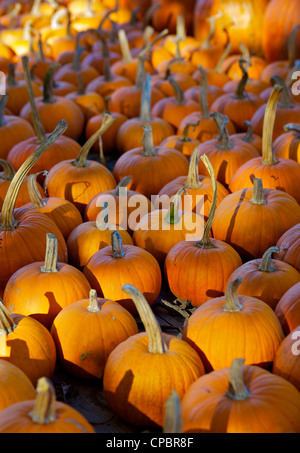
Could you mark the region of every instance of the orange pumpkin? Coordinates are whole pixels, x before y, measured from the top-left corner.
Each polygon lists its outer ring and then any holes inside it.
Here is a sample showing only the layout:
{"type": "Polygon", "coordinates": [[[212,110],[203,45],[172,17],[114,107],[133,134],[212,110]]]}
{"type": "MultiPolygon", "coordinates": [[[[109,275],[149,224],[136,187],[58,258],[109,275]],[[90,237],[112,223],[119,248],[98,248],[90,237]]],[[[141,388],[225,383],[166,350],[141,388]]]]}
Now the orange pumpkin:
{"type": "Polygon", "coordinates": [[[0,432],[5,433],[75,433],[95,433],[95,430],[82,414],[70,406],[62,402],[56,400],[54,387],[51,381],[45,377],[41,377],[37,382],[36,391],[36,398],[12,405],[1,412],[0,421],[1,427],[0,432]]]}
{"type": "Polygon", "coordinates": [[[300,328],[299,324],[293,331],[288,334],[282,342],[277,351],[274,360],[273,364],[272,371],[275,375],[282,377],[292,384],[300,391],[300,375],[299,348],[300,328]]]}
{"type": "Polygon", "coordinates": [[[0,411],[13,404],[22,401],[32,399],[35,397],[35,392],[33,384],[24,372],[20,368],[6,360],[0,359],[0,380],[1,384],[0,401],[0,411]]]}
{"type": "Polygon", "coordinates": [[[196,379],[204,373],[203,364],[192,347],[179,338],[171,335],[163,334],[159,325],[147,302],[139,290],[130,284],[125,284],[123,289],[133,300],[136,305],[138,312],[144,326],[145,331],[131,337],[116,347],[109,356],[105,368],[103,378],[103,389],[106,400],[116,414],[130,423],[136,426],[162,427],[164,423],[164,411],[166,402],[174,389],[181,399],[189,387],[196,379]]]}
{"type": "Polygon", "coordinates": [[[278,303],[275,309],[275,313],[282,327],[284,334],[287,335],[295,329],[296,329],[299,324],[300,318],[300,285],[298,282],[286,292],[282,297],[278,303]]]}
{"type": "Polygon", "coordinates": [[[276,157],[295,160],[296,162],[300,163],[300,140],[299,142],[300,136],[300,125],[293,123],[289,123],[284,126],[284,133],[277,137],[273,144],[274,148],[274,154],[276,157]]]}
{"type": "Polygon", "coordinates": [[[298,223],[283,233],[281,237],[277,240],[277,245],[280,249],[278,256],[279,259],[287,263],[292,266],[300,272],[300,223],[298,223]]]}
{"type": "Polygon", "coordinates": [[[129,337],[138,333],[138,327],[136,322],[132,315],[119,304],[108,299],[98,298],[95,290],[91,289],[89,293],[89,298],[79,299],[70,306],[64,308],[55,318],[51,328],[51,334],[55,342],[57,350],[58,358],[62,367],[72,375],[82,379],[93,380],[102,378],[106,362],[109,355],[120,343],[128,339],[129,337]],[[77,345],[75,349],[74,343],[77,345]]]}

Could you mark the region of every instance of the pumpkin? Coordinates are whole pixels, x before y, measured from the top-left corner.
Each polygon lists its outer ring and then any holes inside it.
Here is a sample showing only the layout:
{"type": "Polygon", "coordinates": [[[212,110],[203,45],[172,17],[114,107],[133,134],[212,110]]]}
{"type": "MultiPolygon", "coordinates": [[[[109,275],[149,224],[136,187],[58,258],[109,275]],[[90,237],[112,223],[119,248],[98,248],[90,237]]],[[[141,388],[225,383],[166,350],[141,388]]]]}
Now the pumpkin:
{"type": "MultiPolygon", "coordinates": [[[[173,198],[180,188],[184,187],[185,191],[183,196],[187,195],[192,197],[191,208],[194,212],[201,212],[207,221],[213,197],[213,185],[210,178],[198,174],[199,149],[195,148],[191,156],[189,167],[189,171],[187,176],[180,176],[167,184],[161,189],[158,195],[158,201],[163,195],[167,195],[170,199],[173,198]]],[[[229,194],[228,190],[220,183],[216,181],[217,187],[217,201],[216,206],[229,194]]]]}
{"type": "MultiPolygon", "coordinates": [[[[84,116],[80,109],[76,104],[76,103],[62,96],[54,96],[53,89],[53,78],[54,74],[57,69],[57,64],[55,63],[48,68],[44,81],[43,96],[35,97],[36,107],[40,117],[42,125],[43,125],[46,133],[48,133],[53,130],[58,121],[65,119],[65,120],[69,126],[66,132],[67,136],[76,140],[81,136],[84,128],[84,116]]],[[[27,102],[22,109],[20,113],[20,116],[27,119],[32,125],[33,121],[30,102],[27,102]]]]}
{"type": "Polygon", "coordinates": [[[15,209],[15,204],[19,189],[27,173],[30,169],[49,146],[58,137],[64,132],[67,126],[63,120],[57,127],[53,133],[49,135],[46,139],[30,156],[19,169],[13,178],[7,191],[2,208],[0,219],[1,228],[1,232],[0,236],[3,253],[0,263],[2,269],[0,281],[0,287],[3,289],[11,275],[20,268],[29,263],[43,259],[44,249],[47,232],[54,233],[58,240],[58,254],[60,261],[67,262],[67,249],[65,241],[62,234],[57,226],[45,215],[36,211],[29,211],[21,208],[15,209]],[[24,240],[28,244],[24,250],[24,240]],[[18,252],[22,249],[22,253],[18,252]]]}
{"type": "MultiPolygon", "coordinates": [[[[219,133],[218,137],[204,142],[198,147],[200,154],[200,156],[206,154],[209,158],[214,168],[217,180],[227,188],[239,167],[249,160],[258,156],[259,154],[256,148],[251,144],[234,137],[230,136],[226,125],[227,121],[227,117],[219,112],[214,112],[211,115],[217,126],[219,133]]],[[[199,173],[204,175],[208,174],[207,168],[199,161],[199,173]]]]}
{"type": "Polygon", "coordinates": [[[2,302],[0,300],[0,323],[1,327],[0,338],[1,351],[0,358],[8,361],[22,370],[35,386],[40,377],[45,376],[51,379],[54,373],[56,362],[56,350],[54,341],[49,331],[38,321],[30,317],[15,313],[10,314],[2,302]]]}
{"type": "Polygon", "coordinates": [[[300,256],[299,252],[300,248],[300,223],[298,223],[292,227],[282,234],[282,236],[277,240],[277,245],[280,249],[278,256],[279,259],[287,263],[292,266],[300,272],[300,256]]]}
{"type": "MultiPolygon", "coordinates": [[[[0,206],[2,210],[2,208],[5,197],[10,184],[15,174],[13,167],[6,161],[0,158],[0,165],[2,166],[3,170],[0,175],[0,206]]],[[[21,207],[30,201],[27,184],[28,180],[28,175],[27,175],[21,185],[18,193],[15,205],[16,208],[21,207]]],[[[45,194],[43,188],[37,181],[36,186],[37,191],[42,197],[46,195],[45,194]]]]}
{"type": "Polygon", "coordinates": [[[179,176],[187,174],[189,165],[188,160],[182,153],[174,149],[161,146],[154,146],[153,137],[152,124],[145,122],[145,125],[141,128],[143,132],[143,136],[142,140],[143,146],[131,149],[118,158],[113,169],[113,175],[118,183],[126,176],[130,175],[132,179],[131,189],[143,194],[149,198],[153,195],[157,195],[163,186],[167,183],[179,176]]]}
{"type": "Polygon", "coordinates": [[[103,208],[103,203],[108,202],[108,223],[121,226],[122,229],[126,230],[130,233],[134,231],[135,226],[144,215],[150,212],[153,208],[151,201],[144,195],[130,189],[126,189],[133,179],[129,176],[122,179],[114,190],[105,191],[92,198],[86,208],[84,216],[85,220],[96,221],[103,208]],[[135,218],[133,218],[137,209],[139,209],[139,215],[135,218]]]}
{"type": "Polygon", "coordinates": [[[91,289],[89,293],[89,297],[75,302],[70,306],[64,308],[55,318],[51,328],[51,333],[55,342],[57,350],[58,358],[63,368],[72,375],[81,379],[94,380],[102,377],[107,358],[114,348],[131,336],[138,333],[138,327],[136,322],[132,315],[117,303],[108,299],[98,298],[95,290],[91,289]]]}
{"type": "Polygon", "coordinates": [[[5,305],[11,313],[17,313],[35,318],[49,330],[54,318],[60,311],[64,307],[82,298],[86,298],[90,290],[90,286],[87,280],[79,270],[68,264],[59,261],[57,255],[57,238],[52,234],[48,233],[44,260],[28,264],[17,271],[12,275],[7,284],[3,296],[3,300],[5,305]],[[34,285],[34,293],[31,292],[32,285],[34,285]],[[29,288],[29,296],[26,295],[29,288]]]}
{"type": "MultiPolygon", "coordinates": [[[[251,54],[247,46],[242,42],[239,43],[240,54],[236,54],[228,55],[223,60],[221,64],[222,70],[230,79],[229,84],[233,85],[239,80],[240,80],[243,74],[243,71],[240,64],[240,59],[246,60],[248,63],[248,74],[249,78],[246,83],[246,91],[252,91],[256,92],[257,89],[260,89],[266,85],[260,78],[263,71],[266,68],[267,64],[265,57],[251,54]]],[[[269,84],[269,79],[267,82],[267,87],[269,84]]],[[[225,88],[225,85],[222,87],[225,88]]]]}
{"type": "Polygon", "coordinates": [[[181,401],[183,429],[184,433],[295,433],[299,433],[299,393],[292,384],[268,371],[254,365],[244,365],[244,358],[235,358],[229,366],[221,370],[214,371],[199,378],[188,390],[181,401]]]}
{"type": "Polygon", "coordinates": [[[76,227],[82,223],[82,217],[75,205],[67,200],[54,197],[42,197],[39,192],[37,182],[37,174],[28,176],[27,183],[30,202],[26,204],[23,204],[23,208],[31,210],[35,209],[43,213],[52,219],[62,233],[66,241],[68,236],[76,227]]]}
{"type": "Polygon", "coordinates": [[[191,123],[187,123],[181,135],[172,135],[163,140],[160,145],[167,148],[173,148],[181,152],[188,158],[191,158],[192,154],[194,150],[201,142],[197,139],[189,137],[189,132],[190,128],[195,127],[199,124],[197,123],[193,124],[191,123]]]}
{"type": "Polygon", "coordinates": [[[244,124],[245,129],[246,127],[246,132],[242,132],[234,134],[231,135],[231,138],[238,138],[254,146],[261,155],[262,153],[262,137],[256,134],[254,134],[253,130],[253,126],[251,122],[252,121],[245,121],[244,124]]]}
{"type": "Polygon", "coordinates": [[[277,137],[273,144],[274,148],[274,154],[276,157],[295,160],[296,162],[300,163],[300,149],[299,145],[300,133],[300,125],[293,123],[289,123],[284,126],[284,133],[277,137]]]}
{"type": "Polygon", "coordinates": [[[300,382],[299,357],[298,359],[299,351],[299,344],[300,330],[300,326],[297,326],[293,331],[288,334],[282,342],[277,351],[274,360],[273,364],[272,371],[275,375],[283,377],[285,379],[295,386],[300,391],[300,382]]]}
{"type": "Polygon", "coordinates": [[[22,370],[12,363],[11,363],[6,360],[0,359],[0,380],[1,384],[0,401],[0,411],[13,404],[22,401],[35,398],[35,390],[33,384],[27,376],[22,370]]]}
{"type": "Polygon", "coordinates": [[[240,42],[243,42],[248,47],[251,52],[258,53],[262,53],[262,44],[261,44],[264,16],[269,0],[256,0],[252,1],[246,0],[242,3],[238,0],[197,0],[196,3],[193,18],[194,30],[194,34],[197,39],[202,40],[207,36],[209,26],[206,19],[220,12],[220,19],[216,22],[215,39],[218,42],[224,40],[227,33],[232,46],[232,52],[238,52],[240,42]]]}
{"type": "Polygon", "coordinates": [[[2,95],[0,102],[0,132],[1,148],[0,159],[7,159],[8,154],[11,149],[18,143],[22,142],[34,136],[34,132],[33,128],[29,122],[18,116],[12,115],[6,115],[5,110],[7,95],[2,95]]]}
{"type": "MultiPolygon", "coordinates": [[[[265,12],[262,31],[262,47],[267,60],[270,61],[283,60],[287,58],[288,54],[287,43],[288,45],[288,38],[294,27],[299,24],[299,17],[300,19],[298,4],[297,0],[292,0],[287,3],[285,0],[271,0],[269,3],[265,12]]],[[[296,57],[299,58],[299,36],[298,34],[295,47],[297,51],[296,57]]]]}
{"type": "Polygon", "coordinates": [[[278,254],[280,249],[276,246],[269,248],[263,255],[261,259],[252,260],[245,263],[233,272],[228,281],[227,286],[233,281],[239,277],[243,280],[238,289],[238,294],[251,296],[261,300],[269,305],[274,311],[279,301],[289,288],[300,281],[300,273],[291,266],[278,259],[272,259],[272,253],[278,254]]]}
{"type": "Polygon", "coordinates": [[[91,286],[96,290],[99,297],[103,297],[117,302],[125,308],[132,314],[137,313],[134,303],[127,296],[122,289],[125,281],[135,284],[145,297],[151,307],[156,301],[161,289],[162,279],[160,267],[156,259],[147,251],[135,245],[123,245],[120,233],[114,230],[111,234],[111,246],[104,247],[94,254],[83,269],[83,273],[89,281],[91,286]]]}
{"type": "Polygon", "coordinates": [[[122,242],[126,245],[134,245],[133,241],[127,230],[117,225],[107,222],[107,211],[108,203],[104,202],[104,206],[97,216],[95,220],[86,221],[75,228],[70,234],[67,240],[68,255],[70,264],[71,264],[79,269],[83,269],[93,255],[101,249],[110,245],[111,243],[111,235],[112,231],[117,230],[122,238],[122,242]]]}
{"type": "Polygon", "coordinates": [[[210,107],[211,112],[219,112],[227,116],[231,120],[238,131],[244,131],[244,121],[250,121],[253,116],[260,106],[261,106],[265,103],[258,94],[250,92],[246,93],[245,89],[248,78],[248,73],[246,68],[248,64],[248,62],[244,60],[240,60],[240,66],[243,72],[242,77],[234,93],[226,93],[217,98],[210,107]]]}
{"type": "Polygon", "coordinates": [[[195,0],[189,0],[184,3],[178,0],[173,1],[171,0],[152,0],[152,5],[157,7],[152,14],[152,22],[155,29],[160,30],[167,27],[170,33],[176,33],[177,20],[178,16],[183,15],[185,19],[185,23],[186,29],[188,34],[192,34],[193,28],[193,12],[195,4],[195,0]]]}
{"type": "Polygon", "coordinates": [[[96,161],[88,160],[88,154],[92,146],[112,124],[114,119],[111,115],[106,114],[100,127],[85,143],[82,147],[76,159],[72,160],[65,160],[53,166],[48,173],[45,181],[47,193],[49,197],[56,197],[65,199],[74,204],[81,213],[83,215],[87,205],[92,198],[99,193],[105,190],[110,190],[116,188],[116,182],[111,172],[102,164],[96,161]]]}
{"type": "MultiPolygon", "coordinates": [[[[278,158],[274,157],[273,142],[275,118],[277,114],[276,109],[283,86],[275,84],[268,102],[264,119],[263,132],[262,157],[251,159],[239,168],[233,176],[229,186],[230,190],[233,192],[250,187],[253,175],[257,178],[261,178],[265,188],[274,189],[283,191],[292,196],[299,202],[300,200],[300,164],[290,159],[278,158]]],[[[255,131],[254,123],[252,118],[252,123],[255,131]]]]}
{"type": "Polygon", "coordinates": [[[226,283],[232,272],[242,264],[241,258],[235,250],[228,244],[210,237],[218,196],[217,193],[217,183],[215,177],[213,168],[207,156],[202,156],[201,159],[207,167],[211,178],[213,189],[213,196],[207,221],[205,225],[204,231],[201,239],[197,241],[189,240],[184,240],[173,246],[167,255],[165,260],[164,267],[165,278],[172,293],[179,299],[183,301],[189,300],[193,306],[199,306],[211,298],[224,294],[226,283]],[[213,274],[209,269],[214,268],[213,274]]]}
{"type": "Polygon", "coordinates": [[[282,327],[283,331],[286,336],[295,329],[296,329],[299,324],[300,316],[300,284],[297,283],[287,291],[282,297],[278,303],[275,309],[275,313],[282,327]]]}
{"type": "MultiPolygon", "coordinates": [[[[232,44],[229,42],[226,46],[218,62],[214,68],[205,68],[205,72],[208,84],[217,87],[222,90],[224,85],[231,80],[229,76],[223,71],[223,64],[226,60],[232,49],[232,44]]],[[[193,75],[194,79],[199,83],[200,83],[202,76],[201,72],[198,68],[193,75]]]]}
{"type": "Polygon", "coordinates": [[[103,378],[103,387],[105,399],[116,414],[130,423],[136,426],[162,427],[164,423],[165,404],[174,389],[181,399],[194,380],[205,373],[203,365],[193,348],[181,339],[172,335],[163,334],[159,325],[149,305],[139,290],[130,284],[125,284],[123,289],[133,300],[136,306],[143,324],[145,331],[130,337],[115,348],[111,353],[106,363],[103,378]]]}
{"type": "Polygon", "coordinates": [[[32,399],[15,404],[5,409],[5,412],[1,410],[0,423],[1,427],[0,432],[5,433],[95,433],[95,430],[83,415],[69,405],[59,401],[56,401],[56,397],[54,387],[51,381],[45,377],[41,377],[37,382],[35,399],[32,399]]]}
{"type": "MultiPolygon", "coordinates": [[[[198,84],[189,88],[185,90],[185,95],[186,99],[192,99],[197,102],[203,103],[203,100],[209,109],[215,100],[222,95],[225,94],[224,90],[218,86],[208,83],[208,74],[207,69],[200,65],[199,65],[197,70],[193,76],[195,80],[199,80],[198,84]],[[204,94],[207,94],[205,99],[204,94]],[[203,91],[205,92],[203,95],[203,91]]],[[[204,110],[206,105],[201,104],[201,111],[205,114],[204,110]]]]}
{"type": "Polygon", "coordinates": [[[272,364],[276,351],[284,337],[280,324],[273,310],[265,302],[250,296],[238,295],[237,289],[241,282],[242,278],[237,278],[228,285],[224,295],[210,300],[198,307],[187,320],[182,333],[182,338],[195,348],[200,356],[205,366],[206,371],[217,370],[230,366],[234,357],[244,357],[246,364],[256,365],[267,368],[272,364]],[[228,335],[228,327],[230,332],[234,332],[235,336],[228,335]],[[252,323],[256,326],[254,330],[249,327],[252,323]],[[221,335],[226,332],[225,337],[221,335]]]}
{"type": "Polygon", "coordinates": [[[228,195],[219,205],[216,210],[213,228],[213,233],[215,238],[225,241],[233,246],[243,258],[248,259],[261,258],[264,252],[270,247],[277,243],[282,234],[293,226],[299,223],[300,207],[296,200],[291,196],[280,190],[264,188],[261,179],[253,178],[253,186],[246,189],[241,189],[228,195]]]}

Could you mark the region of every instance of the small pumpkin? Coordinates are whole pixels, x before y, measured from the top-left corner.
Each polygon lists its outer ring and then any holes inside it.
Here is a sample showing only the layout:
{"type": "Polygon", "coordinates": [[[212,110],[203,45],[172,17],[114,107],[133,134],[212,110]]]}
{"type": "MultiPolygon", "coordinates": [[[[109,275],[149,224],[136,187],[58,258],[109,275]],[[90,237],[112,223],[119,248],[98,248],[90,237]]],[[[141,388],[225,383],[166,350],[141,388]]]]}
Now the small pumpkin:
{"type": "Polygon", "coordinates": [[[278,256],[279,259],[287,263],[295,268],[299,273],[300,271],[300,223],[298,223],[292,227],[282,234],[282,236],[277,240],[277,245],[280,249],[278,256]]]}
{"type": "Polygon", "coordinates": [[[27,401],[15,404],[5,409],[5,412],[1,410],[0,421],[0,432],[5,433],[55,433],[95,433],[95,430],[82,414],[70,406],[62,402],[56,400],[55,390],[51,381],[45,377],[41,377],[38,381],[36,387],[36,397],[27,401]]]}
{"type": "Polygon", "coordinates": [[[154,304],[158,297],[161,289],[162,281],[161,271],[158,262],[149,252],[135,245],[123,245],[120,233],[114,230],[111,234],[111,246],[104,247],[94,254],[83,269],[83,273],[90,283],[91,287],[95,288],[99,297],[103,297],[117,302],[125,308],[132,314],[136,314],[136,308],[133,302],[122,290],[125,281],[135,284],[144,295],[150,306],[154,304]]]}
{"type": "Polygon", "coordinates": [[[275,157],[282,157],[282,158],[295,160],[296,162],[300,163],[300,140],[299,142],[300,136],[300,124],[290,123],[284,126],[284,133],[277,137],[273,144],[274,148],[274,153],[275,157]]]}
{"type": "Polygon", "coordinates": [[[51,328],[51,334],[55,342],[57,350],[58,358],[63,368],[68,371],[72,375],[81,379],[92,380],[99,379],[102,377],[106,362],[109,355],[116,346],[131,336],[138,333],[138,327],[136,322],[132,315],[119,304],[108,299],[98,298],[95,290],[91,289],[89,293],[89,298],[82,299],[74,302],[71,306],[65,307],[55,318],[51,328]]]}
{"type": "Polygon", "coordinates": [[[300,404],[299,393],[295,387],[284,379],[268,371],[254,365],[244,365],[244,358],[235,358],[229,366],[223,369],[214,371],[199,378],[188,390],[181,401],[183,429],[184,433],[277,433],[298,433],[300,429],[299,424],[299,410],[300,404]]]}
{"type": "Polygon", "coordinates": [[[297,283],[287,291],[282,297],[278,303],[275,309],[275,313],[278,318],[283,330],[284,334],[287,335],[292,331],[299,325],[300,317],[300,284],[297,283]]]}
{"type": "Polygon", "coordinates": [[[179,338],[171,335],[163,334],[155,317],[146,300],[138,289],[130,284],[125,284],[123,289],[133,300],[136,305],[138,312],[144,326],[145,331],[131,337],[116,347],[109,356],[105,368],[103,378],[103,387],[105,398],[114,412],[128,422],[136,426],[162,427],[164,423],[164,411],[166,402],[174,389],[181,399],[193,381],[204,373],[203,364],[193,349],[185,342],[179,338]],[[151,372],[155,370],[155,375],[151,372]]]}

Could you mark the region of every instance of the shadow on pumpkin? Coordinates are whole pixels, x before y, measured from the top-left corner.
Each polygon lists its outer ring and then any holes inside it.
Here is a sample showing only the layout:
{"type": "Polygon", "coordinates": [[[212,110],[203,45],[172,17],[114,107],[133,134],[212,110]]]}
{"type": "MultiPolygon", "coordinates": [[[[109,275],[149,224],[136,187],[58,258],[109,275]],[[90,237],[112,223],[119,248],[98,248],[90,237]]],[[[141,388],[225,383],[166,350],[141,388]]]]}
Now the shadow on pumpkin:
{"type": "Polygon", "coordinates": [[[83,217],[87,204],[87,202],[85,203],[80,202],[75,200],[79,199],[84,196],[86,192],[87,192],[91,185],[90,181],[85,181],[81,180],[83,181],[73,182],[66,183],[64,197],[75,205],[80,212],[83,217]]]}

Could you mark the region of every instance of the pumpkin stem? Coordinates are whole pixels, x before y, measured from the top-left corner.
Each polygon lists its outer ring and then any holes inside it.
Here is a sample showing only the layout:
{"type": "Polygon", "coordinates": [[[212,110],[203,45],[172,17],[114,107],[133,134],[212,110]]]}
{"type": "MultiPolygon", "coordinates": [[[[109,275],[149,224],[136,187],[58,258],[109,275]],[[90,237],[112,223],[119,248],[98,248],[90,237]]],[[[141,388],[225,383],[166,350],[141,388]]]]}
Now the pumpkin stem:
{"type": "Polygon", "coordinates": [[[27,88],[31,109],[33,125],[37,139],[38,143],[42,143],[45,140],[46,136],[45,130],[40,118],[36,105],[35,101],[35,97],[33,91],[28,56],[23,56],[22,58],[23,70],[27,88]]]}
{"type": "Polygon", "coordinates": [[[168,399],[165,405],[165,413],[164,422],[163,433],[172,433],[174,434],[183,432],[182,420],[181,407],[180,399],[178,394],[176,390],[172,390],[172,394],[168,399]]]}
{"type": "Polygon", "coordinates": [[[77,85],[77,94],[80,95],[84,95],[85,93],[85,87],[83,81],[81,72],[78,72],[77,75],[78,84],[77,85]]]}
{"type": "Polygon", "coordinates": [[[126,64],[132,62],[133,60],[130,50],[130,49],[126,33],[124,29],[120,29],[118,32],[119,43],[120,45],[122,57],[122,62],[126,64]]]}
{"type": "Polygon", "coordinates": [[[210,43],[215,33],[215,28],[216,20],[221,17],[222,17],[223,13],[220,11],[219,13],[206,19],[209,23],[210,24],[210,28],[209,33],[207,37],[203,42],[201,46],[201,48],[202,50],[209,49],[210,45],[210,43]]]}
{"type": "Polygon", "coordinates": [[[1,96],[0,105],[0,127],[4,126],[6,124],[5,117],[5,110],[7,99],[7,95],[3,95],[1,96]]]}
{"type": "Polygon", "coordinates": [[[238,84],[234,97],[237,99],[244,99],[245,97],[245,93],[244,95],[245,89],[245,87],[248,80],[248,72],[246,68],[250,65],[249,61],[242,59],[240,59],[239,62],[239,66],[242,72],[242,76],[241,79],[238,84]]]}
{"type": "Polygon", "coordinates": [[[275,157],[273,147],[273,134],[277,108],[281,92],[282,92],[282,85],[275,84],[268,100],[265,112],[263,124],[262,145],[262,159],[263,165],[267,165],[270,166],[279,163],[275,157]]]}
{"type": "Polygon", "coordinates": [[[229,383],[228,389],[226,394],[230,399],[238,401],[242,401],[250,397],[250,394],[244,383],[243,376],[243,366],[245,359],[234,359],[229,371],[228,377],[229,383]]]}
{"type": "Polygon", "coordinates": [[[153,135],[152,128],[150,123],[148,122],[143,126],[144,132],[144,134],[142,140],[143,146],[143,150],[142,155],[147,156],[152,156],[156,155],[155,150],[154,152],[153,135]]]}
{"type": "Polygon", "coordinates": [[[281,249],[277,246],[273,246],[275,247],[270,247],[264,254],[261,260],[261,262],[258,268],[260,271],[265,272],[269,272],[267,273],[273,272],[277,270],[277,268],[272,260],[272,255],[273,253],[278,254],[280,250],[281,249]]]}
{"type": "Polygon", "coordinates": [[[115,195],[119,196],[120,194],[120,190],[127,187],[132,180],[132,176],[125,176],[118,184],[116,188],[114,189],[112,193],[115,195]]]}
{"type": "Polygon", "coordinates": [[[97,218],[96,224],[98,229],[100,230],[104,230],[108,229],[108,224],[109,226],[108,219],[109,215],[108,204],[105,200],[102,205],[102,208],[97,218]]]}
{"type": "Polygon", "coordinates": [[[148,25],[144,30],[143,35],[143,45],[142,49],[144,50],[150,46],[151,44],[151,38],[154,32],[154,30],[152,26],[148,25]]]}
{"type": "Polygon", "coordinates": [[[57,418],[55,410],[55,405],[56,399],[55,390],[51,380],[45,377],[41,377],[43,378],[38,379],[36,390],[36,397],[33,409],[29,414],[32,421],[38,424],[48,424],[54,422],[57,418]]]}
{"type": "Polygon", "coordinates": [[[232,48],[232,44],[230,43],[228,43],[216,66],[214,69],[215,72],[219,74],[223,73],[222,72],[222,67],[224,62],[230,53],[232,48]]]}
{"type": "Polygon", "coordinates": [[[296,59],[296,52],[295,39],[298,32],[300,28],[300,25],[296,25],[290,34],[288,41],[288,56],[289,66],[290,68],[294,68],[296,59]]]}
{"type": "Polygon", "coordinates": [[[137,66],[136,79],[136,83],[135,85],[137,90],[142,90],[143,88],[144,83],[145,79],[145,72],[144,57],[140,56],[138,58],[137,66]]]}
{"type": "Polygon", "coordinates": [[[58,248],[58,243],[57,239],[55,235],[50,233],[47,233],[46,238],[46,249],[44,265],[41,268],[41,272],[48,273],[53,273],[59,271],[59,267],[57,266],[58,248]]]}
{"type": "Polygon", "coordinates": [[[199,180],[198,164],[199,160],[199,152],[200,152],[198,148],[195,148],[191,156],[189,164],[189,167],[187,179],[185,186],[185,187],[195,189],[202,186],[202,184],[199,180]]]}
{"type": "Polygon", "coordinates": [[[17,326],[14,322],[3,302],[1,298],[0,300],[0,334],[3,335],[7,335],[12,332],[14,331],[17,326]]]}
{"type": "Polygon", "coordinates": [[[200,101],[202,117],[207,119],[211,116],[210,115],[207,96],[208,86],[207,75],[202,65],[199,65],[198,68],[201,74],[201,78],[200,89],[201,89],[200,96],[200,101]]]}
{"type": "Polygon", "coordinates": [[[181,217],[179,215],[179,206],[182,195],[187,192],[186,191],[184,187],[181,187],[177,192],[174,197],[172,201],[169,209],[165,217],[165,221],[170,224],[175,224],[179,223],[181,217]]]}
{"type": "Polygon", "coordinates": [[[103,140],[101,135],[99,138],[99,149],[100,163],[104,166],[106,166],[106,162],[103,148],[103,140]]]}
{"type": "Polygon", "coordinates": [[[172,76],[170,76],[169,79],[169,81],[173,88],[175,93],[175,103],[178,105],[183,105],[186,103],[183,90],[182,89],[178,83],[174,80],[172,76]]]}
{"type": "Polygon", "coordinates": [[[53,81],[54,75],[57,70],[61,65],[58,63],[54,63],[49,66],[46,72],[44,80],[43,89],[43,102],[46,103],[54,103],[56,100],[53,91],[53,81]]]}
{"type": "Polygon", "coordinates": [[[244,135],[243,141],[244,141],[248,143],[252,143],[254,141],[253,126],[251,122],[249,121],[244,121],[243,125],[244,125],[245,128],[247,128],[245,136],[244,135]]]}
{"type": "Polygon", "coordinates": [[[111,72],[110,65],[110,60],[108,56],[105,56],[104,61],[104,78],[106,82],[112,81],[113,79],[111,72]]]}
{"type": "Polygon", "coordinates": [[[208,171],[212,181],[213,189],[213,198],[211,204],[208,218],[205,226],[203,235],[202,239],[194,244],[198,247],[203,248],[217,248],[212,243],[209,237],[213,222],[217,201],[217,184],[215,176],[214,170],[207,156],[205,154],[200,157],[205,166],[208,171]]]}
{"type": "Polygon", "coordinates": [[[62,8],[58,10],[52,15],[51,20],[50,26],[51,30],[58,30],[62,28],[62,26],[60,22],[62,18],[66,15],[68,15],[68,9],[66,8],[62,8]]]}
{"type": "Polygon", "coordinates": [[[20,167],[13,178],[6,193],[0,216],[0,229],[6,231],[15,229],[19,223],[14,218],[13,214],[17,197],[19,192],[20,187],[24,180],[27,174],[41,156],[58,137],[64,133],[68,126],[64,120],[62,120],[51,134],[46,138],[44,142],[39,145],[25,161],[20,167]]]}
{"type": "Polygon", "coordinates": [[[99,304],[98,306],[97,294],[96,290],[92,289],[91,289],[89,293],[89,304],[87,308],[90,312],[96,312],[100,311],[99,304]]]}
{"type": "Polygon", "coordinates": [[[255,178],[254,176],[253,181],[253,188],[252,197],[250,201],[254,204],[259,205],[267,204],[266,203],[266,199],[264,196],[264,190],[262,180],[259,178],[255,178]]]}
{"type": "Polygon", "coordinates": [[[86,142],[82,147],[80,152],[78,156],[72,163],[74,166],[79,167],[84,167],[89,165],[87,159],[88,154],[91,148],[96,141],[96,140],[100,138],[111,125],[115,120],[115,119],[112,115],[108,114],[104,114],[103,120],[101,126],[86,142]]]}
{"type": "Polygon", "coordinates": [[[239,297],[237,292],[238,288],[242,282],[242,278],[239,277],[230,283],[227,288],[225,294],[225,303],[223,307],[223,311],[230,312],[239,312],[243,308],[239,301],[239,297]]]}
{"type": "Polygon", "coordinates": [[[151,107],[151,77],[149,73],[147,73],[143,88],[141,100],[140,113],[140,119],[146,121],[150,121],[151,119],[150,111],[151,107]]]}
{"type": "Polygon", "coordinates": [[[291,100],[289,90],[286,83],[285,82],[280,76],[275,75],[271,77],[271,83],[274,89],[277,85],[281,87],[281,93],[280,95],[279,106],[283,108],[289,109],[293,109],[296,107],[292,104],[291,100]]]}
{"type": "Polygon", "coordinates": [[[17,84],[15,77],[15,65],[12,63],[10,63],[8,67],[8,73],[6,82],[7,86],[16,86],[17,84]]]}
{"type": "Polygon", "coordinates": [[[153,312],[150,306],[141,292],[141,291],[132,285],[127,284],[123,286],[122,290],[131,297],[136,307],[149,339],[148,352],[155,354],[163,354],[168,350],[167,346],[164,341],[163,336],[160,325],[157,321],[153,312]]]}
{"type": "Polygon", "coordinates": [[[213,113],[209,115],[213,118],[217,126],[219,135],[218,136],[218,149],[224,150],[228,150],[232,148],[233,148],[234,145],[230,142],[230,138],[226,124],[229,120],[227,116],[224,115],[219,112],[213,112],[213,113]]]}
{"type": "Polygon", "coordinates": [[[48,172],[38,172],[40,173],[28,175],[27,184],[29,196],[33,208],[38,209],[44,206],[47,204],[43,199],[38,188],[37,183],[37,176],[42,173],[44,174],[48,172]]]}
{"type": "Polygon", "coordinates": [[[192,140],[188,137],[189,130],[191,126],[192,127],[195,129],[199,125],[200,121],[199,119],[196,123],[186,123],[180,140],[183,142],[187,142],[192,140]]]}
{"type": "Polygon", "coordinates": [[[39,61],[43,62],[44,60],[45,62],[45,57],[43,47],[43,45],[41,33],[39,33],[38,46],[38,57],[39,61]]]}
{"type": "Polygon", "coordinates": [[[0,159],[0,165],[2,166],[3,170],[3,174],[1,175],[1,179],[7,180],[11,181],[13,178],[15,174],[15,171],[11,164],[7,161],[3,159],[0,159]]]}
{"type": "MultiPolygon", "coordinates": [[[[76,46],[72,63],[72,69],[76,71],[80,71],[81,69],[81,61],[82,55],[85,50],[86,49],[82,46],[78,46],[80,45],[78,44],[76,46]]],[[[79,33],[77,36],[77,44],[78,42],[79,44],[79,39],[80,35],[79,33]]]]}
{"type": "Polygon", "coordinates": [[[290,123],[286,124],[283,128],[286,132],[292,131],[297,133],[297,135],[300,135],[300,125],[295,123],[290,123]]]}
{"type": "Polygon", "coordinates": [[[41,0],[34,0],[30,13],[30,15],[35,16],[40,16],[41,12],[40,13],[40,8],[41,0]]]}
{"type": "Polygon", "coordinates": [[[184,42],[186,39],[187,34],[186,31],[185,17],[184,14],[180,14],[177,16],[176,27],[176,40],[184,42]]]}
{"type": "Polygon", "coordinates": [[[117,258],[122,258],[125,254],[124,250],[123,249],[122,239],[120,233],[117,231],[113,231],[111,235],[112,255],[112,257],[117,258]]]}

